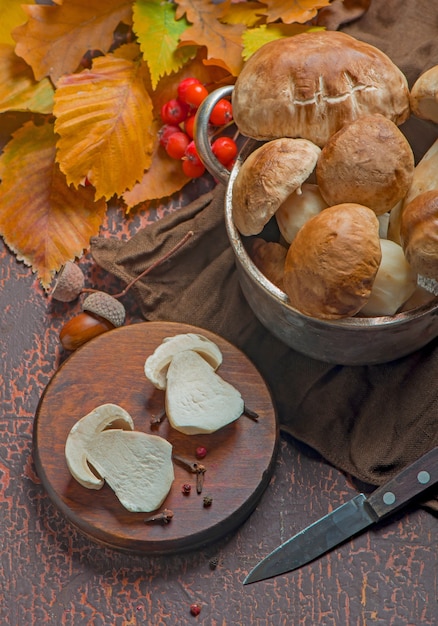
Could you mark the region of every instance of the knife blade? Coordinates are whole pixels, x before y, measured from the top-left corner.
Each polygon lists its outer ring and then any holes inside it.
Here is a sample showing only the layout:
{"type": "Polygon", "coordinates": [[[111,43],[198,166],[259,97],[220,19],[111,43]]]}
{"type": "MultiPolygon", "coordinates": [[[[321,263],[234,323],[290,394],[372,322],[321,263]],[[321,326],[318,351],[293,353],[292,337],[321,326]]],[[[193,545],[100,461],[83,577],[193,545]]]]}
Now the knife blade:
{"type": "Polygon", "coordinates": [[[243,581],[244,585],[292,571],[310,562],[367,528],[392,514],[437,484],[438,480],[438,447],[435,447],[403,470],[388,482],[374,491],[368,497],[361,493],[312,524],[279,546],[256,565],[243,581]]]}

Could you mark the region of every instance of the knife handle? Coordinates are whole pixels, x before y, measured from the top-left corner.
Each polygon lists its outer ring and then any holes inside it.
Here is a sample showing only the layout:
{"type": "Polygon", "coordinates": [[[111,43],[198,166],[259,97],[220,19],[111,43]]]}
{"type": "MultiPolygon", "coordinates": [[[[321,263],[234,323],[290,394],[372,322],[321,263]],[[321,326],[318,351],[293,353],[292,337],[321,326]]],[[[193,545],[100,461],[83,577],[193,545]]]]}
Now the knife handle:
{"type": "Polygon", "coordinates": [[[377,517],[376,521],[394,512],[425,491],[430,488],[438,482],[438,447],[435,447],[403,470],[388,482],[374,491],[366,500],[367,503],[377,517]]]}

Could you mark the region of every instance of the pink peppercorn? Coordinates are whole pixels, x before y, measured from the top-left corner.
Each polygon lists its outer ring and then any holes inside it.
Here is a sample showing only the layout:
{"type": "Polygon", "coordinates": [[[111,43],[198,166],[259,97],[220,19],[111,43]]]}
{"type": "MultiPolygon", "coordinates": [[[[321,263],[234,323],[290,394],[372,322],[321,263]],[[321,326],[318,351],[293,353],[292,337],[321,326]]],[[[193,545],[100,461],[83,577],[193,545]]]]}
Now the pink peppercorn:
{"type": "Polygon", "coordinates": [[[196,616],[200,614],[201,610],[200,604],[194,603],[190,606],[190,611],[192,615],[196,616]]]}
{"type": "Polygon", "coordinates": [[[200,446],[196,448],[196,450],[195,454],[197,459],[204,459],[207,454],[207,450],[204,446],[200,446]]]}
{"type": "Polygon", "coordinates": [[[183,494],[185,495],[189,495],[191,491],[191,485],[187,483],[186,483],[184,484],[183,484],[181,489],[183,494]]]}

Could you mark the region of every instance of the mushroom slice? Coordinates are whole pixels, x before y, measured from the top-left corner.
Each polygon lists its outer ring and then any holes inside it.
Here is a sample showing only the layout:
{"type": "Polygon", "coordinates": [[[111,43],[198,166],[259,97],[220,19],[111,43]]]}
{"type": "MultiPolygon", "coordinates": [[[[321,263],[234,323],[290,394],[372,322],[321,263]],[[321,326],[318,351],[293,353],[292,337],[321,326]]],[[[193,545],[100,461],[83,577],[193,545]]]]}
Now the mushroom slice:
{"type": "Polygon", "coordinates": [[[167,496],[169,492],[174,479],[174,472],[172,458],[172,445],[162,437],[137,431],[107,430],[94,436],[90,442],[87,451],[88,461],[111,488],[123,506],[131,512],[149,512],[159,508],[167,496]]]}
{"type": "Polygon", "coordinates": [[[153,354],[146,359],[144,369],[146,377],[154,384],[156,388],[163,390],[166,389],[166,377],[167,369],[174,356],[180,352],[190,350],[194,351],[203,357],[212,368],[216,370],[222,362],[222,353],[216,344],[200,334],[192,333],[186,333],[164,338],[162,342],[156,349],[153,354]]]}
{"type": "Polygon", "coordinates": [[[223,427],[239,418],[242,414],[244,409],[244,403],[239,391],[215,372],[213,368],[198,354],[190,349],[174,355],[167,372],[166,405],[166,413],[172,427],[179,431],[189,435],[213,433],[223,427]]]}
{"type": "Polygon", "coordinates": [[[90,489],[99,489],[103,486],[104,482],[103,478],[94,473],[87,462],[88,452],[88,448],[95,435],[109,428],[121,429],[130,431],[134,430],[134,424],[130,415],[122,407],[109,403],[97,407],[74,424],[67,438],[65,448],[65,456],[69,471],[76,480],[83,486],[90,489]]]}

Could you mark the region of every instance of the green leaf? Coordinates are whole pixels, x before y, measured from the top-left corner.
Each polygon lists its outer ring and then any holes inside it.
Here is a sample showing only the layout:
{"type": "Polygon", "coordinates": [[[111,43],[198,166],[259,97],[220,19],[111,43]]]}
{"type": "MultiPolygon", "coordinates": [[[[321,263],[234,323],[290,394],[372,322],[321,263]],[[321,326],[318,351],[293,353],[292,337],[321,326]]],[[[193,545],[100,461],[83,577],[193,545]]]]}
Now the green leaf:
{"type": "Polygon", "coordinates": [[[154,89],[161,77],[178,71],[185,63],[196,55],[197,47],[193,46],[178,47],[180,35],[187,29],[188,23],[184,18],[175,20],[175,8],[172,3],[155,0],[136,0],[133,7],[133,29],[136,34],[145,60],[148,65],[151,77],[151,82],[154,89]]]}
{"type": "Polygon", "coordinates": [[[246,30],[242,37],[244,46],[243,51],[243,57],[245,61],[257,50],[265,44],[278,39],[293,36],[304,32],[313,31],[324,30],[324,28],[318,27],[311,27],[298,24],[294,24],[288,25],[280,23],[276,23],[272,25],[261,25],[260,27],[246,30]]]}

